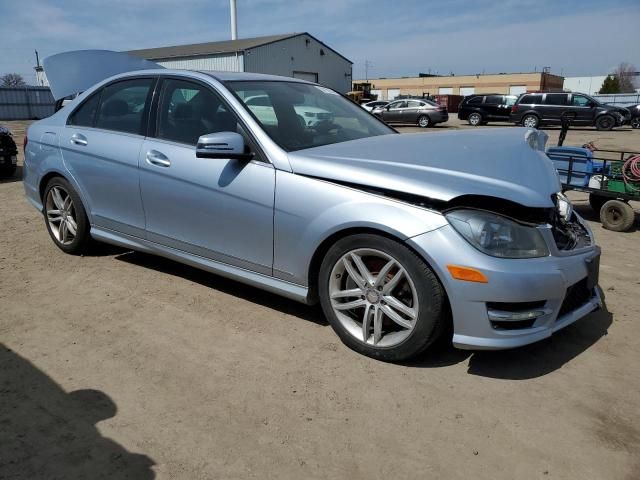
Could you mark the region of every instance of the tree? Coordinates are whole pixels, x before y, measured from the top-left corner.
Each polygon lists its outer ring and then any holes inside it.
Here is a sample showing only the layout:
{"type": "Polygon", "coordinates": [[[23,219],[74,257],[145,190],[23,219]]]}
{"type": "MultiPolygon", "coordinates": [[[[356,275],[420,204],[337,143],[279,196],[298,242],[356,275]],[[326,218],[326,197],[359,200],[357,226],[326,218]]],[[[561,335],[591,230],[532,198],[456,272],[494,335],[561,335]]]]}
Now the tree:
{"type": "Polygon", "coordinates": [[[16,73],[9,73],[0,77],[0,87],[8,87],[25,86],[27,85],[24,79],[20,74],[16,73]]]}
{"type": "Polygon", "coordinates": [[[626,62],[622,62],[616,69],[613,74],[617,77],[619,84],[619,93],[634,93],[635,91],[634,83],[636,72],[636,67],[626,62]]]}
{"type": "Polygon", "coordinates": [[[608,75],[604,81],[599,91],[600,94],[611,94],[620,93],[620,86],[619,81],[617,77],[613,75],[608,75]]]}

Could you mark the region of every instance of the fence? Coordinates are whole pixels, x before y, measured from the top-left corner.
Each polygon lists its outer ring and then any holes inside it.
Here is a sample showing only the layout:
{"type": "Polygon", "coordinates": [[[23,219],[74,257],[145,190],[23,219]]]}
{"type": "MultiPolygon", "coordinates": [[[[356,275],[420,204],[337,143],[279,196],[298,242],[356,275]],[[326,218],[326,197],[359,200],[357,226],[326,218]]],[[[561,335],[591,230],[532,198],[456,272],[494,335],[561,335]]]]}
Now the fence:
{"type": "Polygon", "coordinates": [[[601,94],[593,95],[594,98],[603,103],[624,107],[630,105],[640,104],[640,93],[636,93],[634,94],[601,94]]]}
{"type": "Polygon", "coordinates": [[[28,120],[45,118],[53,114],[55,109],[55,101],[48,87],[30,86],[24,87],[0,87],[0,120],[28,120]]]}

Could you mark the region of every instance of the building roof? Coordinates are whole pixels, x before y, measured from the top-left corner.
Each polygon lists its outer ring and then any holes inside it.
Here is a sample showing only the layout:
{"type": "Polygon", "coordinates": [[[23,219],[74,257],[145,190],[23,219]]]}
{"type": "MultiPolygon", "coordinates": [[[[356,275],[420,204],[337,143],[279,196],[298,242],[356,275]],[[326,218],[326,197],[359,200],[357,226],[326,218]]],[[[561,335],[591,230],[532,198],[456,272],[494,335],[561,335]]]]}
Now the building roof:
{"type": "Polygon", "coordinates": [[[133,50],[126,52],[135,56],[150,60],[166,59],[180,57],[190,57],[229,53],[242,52],[254,48],[302,35],[308,35],[346,60],[350,61],[333,49],[306,32],[301,33],[292,33],[231,40],[193,44],[144,49],[133,50]]]}

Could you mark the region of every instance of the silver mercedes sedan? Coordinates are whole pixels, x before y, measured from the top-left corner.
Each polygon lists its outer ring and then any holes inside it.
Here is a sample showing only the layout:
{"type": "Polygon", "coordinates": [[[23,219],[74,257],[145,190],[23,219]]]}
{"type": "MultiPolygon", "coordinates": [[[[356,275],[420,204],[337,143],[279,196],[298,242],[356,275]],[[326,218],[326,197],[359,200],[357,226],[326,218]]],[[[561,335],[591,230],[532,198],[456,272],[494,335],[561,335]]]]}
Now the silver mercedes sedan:
{"type": "Polygon", "coordinates": [[[149,62],[121,59],[121,54],[84,51],[53,56],[44,64],[56,99],[84,91],[55,115],[30,125],[26,139],[24,181],[27,198],[42,213],[48,233],[60,250],[80,255],[92,240],[160,255],[309,304],[320,303],[329,322],[345,344],[360,353],[386,361],[399,361],[417,356],[445,334],[459,349],[498,349],[515,347],[542,340],[601,306],[598,284],[599,253],[590,230],[563,195],[556,171],[544,152],[546,134],[535,130],[512,128],[426,134],[400,134],[330,88],[290,78],[244,73],[218,73],[150,68],[149,62]],[[85,61],[83,68],[69,68],[72,63],[85,61]]]}

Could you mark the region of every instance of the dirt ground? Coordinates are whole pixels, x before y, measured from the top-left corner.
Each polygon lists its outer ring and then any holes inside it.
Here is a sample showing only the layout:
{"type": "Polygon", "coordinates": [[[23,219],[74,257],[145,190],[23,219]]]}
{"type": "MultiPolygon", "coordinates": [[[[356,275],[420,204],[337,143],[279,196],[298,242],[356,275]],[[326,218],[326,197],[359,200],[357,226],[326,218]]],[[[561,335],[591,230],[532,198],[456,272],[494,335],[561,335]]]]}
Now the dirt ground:
{"type": "MultiPolygon", "coordinates": [[[[25,200],[20,179],[0,182],[0,478],[41,479],[234,479],[257,478],[298,479],[324,478],[381,479],[640,479],[640,277],[639,232],[617,233],[603,230],[582,196],[574,196],[577,210],[588,218],[602,247],[601,284],[607,308],[581,320],[548,340],[513,351],[474,353],[448,348],[406,365],[386,364],[355,354],[340,343],[318,310],[169,261],[108,246],[83,257],[66,256],[48,238],[42,217],[25,200]]],[[[606,133],[586,129],[569,132],[566,145],[594,140],[600,148],[640,149],[640,132],[627,129],[606,133]]],[[[6,122],[21,144],[25,122],[6,122]]],[[[427,132],[466,127],[454,120],[427,132]]],[[[552,144],[559,131],[550,130],[552,144]]]]}

